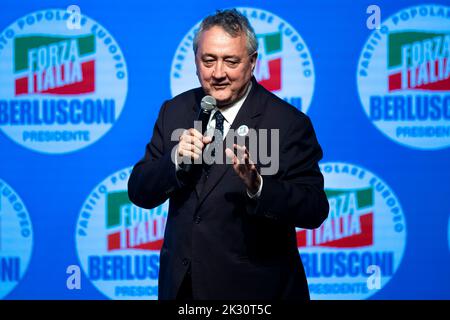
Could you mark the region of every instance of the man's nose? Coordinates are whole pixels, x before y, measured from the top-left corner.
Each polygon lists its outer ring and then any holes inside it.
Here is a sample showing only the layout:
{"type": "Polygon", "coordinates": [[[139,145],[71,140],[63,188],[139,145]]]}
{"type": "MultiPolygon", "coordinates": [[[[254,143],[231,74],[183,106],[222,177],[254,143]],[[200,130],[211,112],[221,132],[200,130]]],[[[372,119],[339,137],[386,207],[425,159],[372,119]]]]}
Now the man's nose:
{"type": "Polygon", "coordinates": [[[224,67],[224,63],[221,61],[217,61],[217,62],[214,67],[212,76],[215,78],[220,79],[225,77],[226,75],[224,67]]]}

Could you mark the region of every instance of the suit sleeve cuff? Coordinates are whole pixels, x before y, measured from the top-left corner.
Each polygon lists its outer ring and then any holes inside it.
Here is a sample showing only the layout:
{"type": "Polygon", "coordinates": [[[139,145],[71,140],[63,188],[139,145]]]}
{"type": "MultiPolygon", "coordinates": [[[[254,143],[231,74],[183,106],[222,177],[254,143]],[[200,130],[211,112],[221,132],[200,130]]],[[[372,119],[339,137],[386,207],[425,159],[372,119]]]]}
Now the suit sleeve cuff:
{"type": "Polygon", "coordinates": [[[263,183],[263,179],[261,175],[260,178],[261,182],[258,190],[256,194],[251,194],[247,189],[247,194],[250,199],[258,199],[260,196],[262,191],[263,183]]]}
{"type": "Polygon", "coordinates": [[[178,162],[178,156],[177,158],[178,150],[178,146],[175,150],[175,153],[173,155],[173,160],[172,160],[175,165],[175,171],[177,172],[181,170],[181,167],[179,163],[178,162]]]}

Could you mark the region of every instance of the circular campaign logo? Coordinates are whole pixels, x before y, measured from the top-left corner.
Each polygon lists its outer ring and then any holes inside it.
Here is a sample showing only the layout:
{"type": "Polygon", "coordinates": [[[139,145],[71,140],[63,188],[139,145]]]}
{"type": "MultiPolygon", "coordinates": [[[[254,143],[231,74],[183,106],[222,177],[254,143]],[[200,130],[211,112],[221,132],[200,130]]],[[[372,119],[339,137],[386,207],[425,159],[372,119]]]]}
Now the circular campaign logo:
{"type": "MultiPolygon", "coordinates": [[[[313,62],[308,48],[299,33],[286,21],[268,11],[252,8],[238,8],[236,9],[248,18],[257,35],[258,45],[258,58],[254,73],[256,80],[267,89],[297,108],[306,113],[313,97],[315,76],[313,62]]],[[[171,94],[175,96],[196,86],[200,86],[196,73],[194,52],[192,48],[194,36],[199,27],[201,22],[198,22],[186,35],[178,47],[174,56],[171,69],[171,94]]]]}
{"type": "Polygon", "coordinates": [[[32,227],[28,212],[24,204],[20,198],[15,192],[7,183],[0,179],[0,299],[9,294],[20,282],[27,270],[32,252],[33,242],[33,236],[32,227]]]}
{"type": "Polygon", "coordinates": [[[380,131],[399,144],[418,149],[438,149],[450,146],[450,7],[438,5],[421,5],[402,10],[390,17],[380,25],[380,29],[373,32],[365,44],[358,63],[357,82],[360,99],[368,118],[380,131]]]}
{"type": "Polygon", "coordinates": [[[364,299],[371,296],[387,284],[394,275],[398,268],[402,259],[406,242],[406,227],[401,205],[393,192],[385,182],[375,175],[367,170],[355,165],[344,163],[324,163],[320,167],[325,179],[325,190],[330,206],[329,216],[319,228],[313,230],[297,229],[297,242],[308,280],[310,292],[312,299],[364,299]]]}
{"type": "Polygon", "coordinates": [[[159,253],[162,245],[168,210],[168,201],[154,209],[143,209],[132,204],[128,198],[127,183],[132,169],[131,167],[116,172],[108,177],[96,186],[83,205],[78,218],[76,233],[76,243],[78,255],[82,268],[90,281],[105,295],[110,298],[123,300],[132,299],[157,299],[158,291],[159,253]]]}
{"type": "Polygon", "coordinates": [[[114,39],[101,25],[84,15],[80,18],[80,29],[70,28],[69,21],[70,14],[60,9],[49,9],[28,14],[17,20],[3,31],[0,35],[3,40],[0,44],[0,129],[15,142],[34,151],[57,154],[76,151],[89,145],[100,139],[116,122],[122,110],[127,93],[128,85],[126,64],[122,52],[114,39]]]}

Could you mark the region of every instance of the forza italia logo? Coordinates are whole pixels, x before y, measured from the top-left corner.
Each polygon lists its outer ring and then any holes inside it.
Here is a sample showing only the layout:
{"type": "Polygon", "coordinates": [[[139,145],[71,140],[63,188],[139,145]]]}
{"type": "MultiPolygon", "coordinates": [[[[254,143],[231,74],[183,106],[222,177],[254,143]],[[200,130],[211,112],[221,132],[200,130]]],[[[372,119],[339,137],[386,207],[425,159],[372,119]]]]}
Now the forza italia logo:
{"type": "Polygon", "coordinates": [[[27,270],[31,258],[33,246],[33,230],[29,214],[25,205],[17,193],[4,181],[0,178],[0,299],[8,296],[21,281],[27,270]]]}
{"type": "Polygon", "coordinates": [[[379,177],[367,170],[356,165],[336,162],[337,163],[324,163],[320,167],[325,179],[325,189],[330,207],[329,216],[319,228],[312,230],[297,229],[297,242],[308,280],[310,292],[312,299],[367,299],[381,290],[394,276],[402,260],[406,244],[406,225],[401,204],[390,187],[379,177]],[[368,283],[375,267],[380,273],[380,288],[374,289],[368,283]]]}
{"type": "Polygon", "coordinates": [[[31,13],[17,20],[3,31],[5,41],[0,48],[0,130],[13,141],[25,147],[38,152],[54,154],[73,152],[90,145],[98,140],[111,129],[120,115],[124,105],[128,87],[126,63],[119,46],[112,36],[99,24],[86,16],[81,17],[80,29],[67,29],[68,12],[58,9],[49,9],[31,13]]]}
{"type": "Polygon", "coordinates": [[[370,121],[385,135],[399,144],[416,149],[429,150],[447,148],[450,144],[450,23],[450,7],[438,5],[422,5],[404,9],[390,17],[382,23],[380,29],[371,34],[363,49],[358,63],[357,80],[360,101],[370,121]]]}
{"type": "Polygon", "coordinates": [[[168,201],[160,206],[151,210],[139,208],[130,202],[127,191],[127,184],[132,168],[125,168],[114,173],[107,177],[94,188],[84,203],[80,211],[76,231],[76,246],[80,264],[87,277],[100,292],[110,299],[131,300],[137,299],[146,300],[155,300],[158,296],[159,255],[163,240],[168,211],[168,201]]]}

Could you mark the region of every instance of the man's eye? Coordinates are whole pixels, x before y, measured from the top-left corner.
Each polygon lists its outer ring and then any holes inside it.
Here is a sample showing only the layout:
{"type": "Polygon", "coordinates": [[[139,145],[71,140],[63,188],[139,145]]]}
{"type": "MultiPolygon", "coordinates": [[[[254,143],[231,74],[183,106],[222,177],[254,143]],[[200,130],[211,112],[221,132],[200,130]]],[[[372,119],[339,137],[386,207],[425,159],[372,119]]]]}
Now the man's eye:
{"type": "Polygon", "coordinates": [[[203,60],[203,63],[206,65],[212,65],[214,62],[215,61],[211,59],[209,60],[203,60]]]}
{"type": "Polygon", "coordinates": [[[234,60],[227,60],[225,61],[227,65],[232,66],[237,66],[239,62],[234,60]]]}

